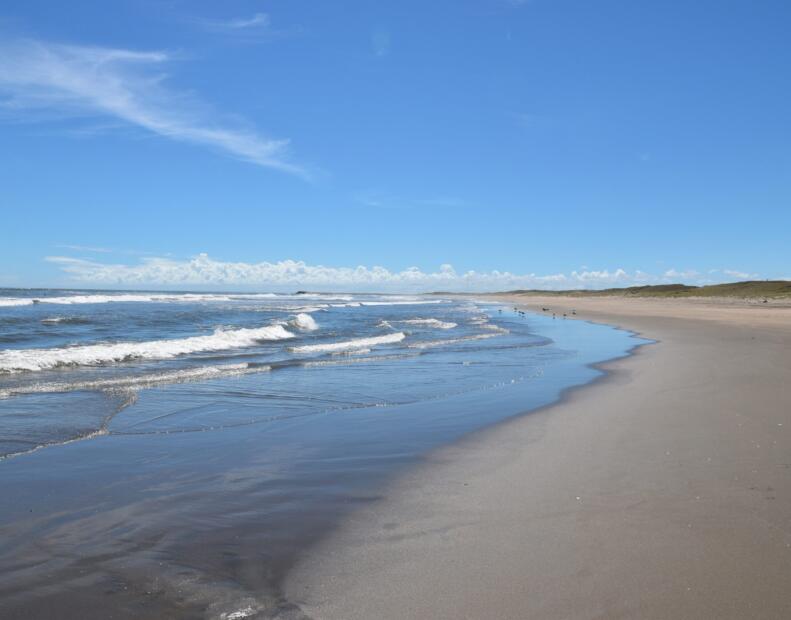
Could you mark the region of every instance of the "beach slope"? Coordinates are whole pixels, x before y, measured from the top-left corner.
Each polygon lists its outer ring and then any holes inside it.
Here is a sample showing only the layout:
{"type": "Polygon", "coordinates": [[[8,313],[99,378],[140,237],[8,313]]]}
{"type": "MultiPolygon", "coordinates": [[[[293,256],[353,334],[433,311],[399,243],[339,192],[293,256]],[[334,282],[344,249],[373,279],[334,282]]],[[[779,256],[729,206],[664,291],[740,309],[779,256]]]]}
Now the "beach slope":
{"type": "Polygon", "coordinates": [[[384,491],[383,499],[360,509],[297,566],[286,584],[286,596],[312,618],[399,618],[791,618],[791,308],[727,301],[541,297],[533,295],[500,298],[510,304],[540,312],[547,306],[558,315],[618,325],[658,341],[606,366],[609,375],[591,385],[571,391],[560,403],[499,425],[438,451],[384,491]]]}

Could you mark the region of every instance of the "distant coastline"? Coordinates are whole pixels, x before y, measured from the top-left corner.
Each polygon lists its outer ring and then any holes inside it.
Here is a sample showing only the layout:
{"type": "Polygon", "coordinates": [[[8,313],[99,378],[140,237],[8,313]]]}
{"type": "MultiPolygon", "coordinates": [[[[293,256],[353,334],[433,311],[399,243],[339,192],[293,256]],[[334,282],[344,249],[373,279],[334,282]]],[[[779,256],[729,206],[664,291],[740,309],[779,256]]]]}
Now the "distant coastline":
{"type": "MultiPolygon", "coordinates": [[[[479,293],[487,296],[496,295],[575,297],[627,297],[650,298],[713,298],[755,300],[791,300],[791,280],[752,280],[699,286],[678,283],[608,288],[604,289],[574,289],[560,290],[538,289],[520,289],[489,293],[479,293]]],[[[458,295],[461,293],[436,291],[434,295],[458,295]]],[[[476,294],[472,292],[463,294],[476,294]]]]}

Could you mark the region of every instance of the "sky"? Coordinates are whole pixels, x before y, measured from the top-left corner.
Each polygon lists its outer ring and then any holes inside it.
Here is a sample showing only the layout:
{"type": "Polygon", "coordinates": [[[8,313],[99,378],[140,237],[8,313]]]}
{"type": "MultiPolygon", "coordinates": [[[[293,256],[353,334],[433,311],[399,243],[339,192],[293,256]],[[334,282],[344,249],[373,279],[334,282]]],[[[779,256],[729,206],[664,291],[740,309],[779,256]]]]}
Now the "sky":
{"type": "Polygon", "coordinates": [[[595,288],[673,282],[696,284],[758,278],[791,278],[791,5],[787,0],[473,0],[309,2],[305,0],[154,1],[7,0],[0,5],[0,286],[175,289],[407,291],[595,288]]]}

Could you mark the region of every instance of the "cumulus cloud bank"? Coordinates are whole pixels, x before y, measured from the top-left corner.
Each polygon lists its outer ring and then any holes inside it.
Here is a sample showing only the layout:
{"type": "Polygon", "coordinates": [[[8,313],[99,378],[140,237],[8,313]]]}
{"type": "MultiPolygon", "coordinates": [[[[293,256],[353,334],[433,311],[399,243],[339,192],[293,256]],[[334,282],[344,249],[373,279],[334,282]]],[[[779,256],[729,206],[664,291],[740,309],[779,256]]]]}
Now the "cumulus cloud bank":
{"type": "Polygon", "coordinates": [[[735,270],[726,269],[722,272],[730,278],[741,280],[755,279],[758,278],[758,274],[735,270]]]}
{"type": "Polygon", "coordinates": [[[22,39],[0,42],[0,93],[8,98],[0,103],[7,113],[41,110],[54,111],[61,115],[90,114],[112,117],[170,139],[210,147],[255,164],[304,176],[305,171],[285,160],[287,141],[267,139],[247,128],[218,123],[214,118],[215,114],[193,97],[168,89],[161,69],[173,58],[168,53],[160,51],[139,51],[111,48],[57,44],[34,40],[22,39]]]}
{"type": "Polygon", "coordinates": [[[622,269],[608,270],[586,270],[546,275],[531,274],[516,274],[505,271],[475,271],[457,272],[450,264],[444,264],[436,271],[427,272],[414,267],[397,272],[379,266],[331,267],[290,260],[254,263],[218,261],[203,253],[187,260],[176,260],[164,258],[146,258],[135,264],[107,264],[79,258],[59,256],[48,257],[48,261],[56,264],[75,281],[92,285],[193,287],[256,288],[274,290],[292,290],[297,287],[319,290],[427,292],[439,290],[452,291],[493,291],[523,288],[562,289],[601,288],[678,281],[677,272],[669,271],[658,277],[640,271],[628,272],[622,269]]]}

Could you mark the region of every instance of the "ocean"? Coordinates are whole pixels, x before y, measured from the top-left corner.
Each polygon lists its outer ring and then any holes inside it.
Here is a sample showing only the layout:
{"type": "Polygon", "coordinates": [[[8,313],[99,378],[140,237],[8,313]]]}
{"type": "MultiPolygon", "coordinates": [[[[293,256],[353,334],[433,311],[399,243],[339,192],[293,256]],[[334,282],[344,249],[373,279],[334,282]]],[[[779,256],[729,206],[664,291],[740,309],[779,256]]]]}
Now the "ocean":
{"type": "Polygon", "coordinates": [[[626,331],[545,314],[524,314],[492,301],[417,295],[134,292],[0,289],[0,497],[0,616],[79,618],[187,618],[302,617],[292,602],[283,599],[278,586],[294,562],[356,506],[376,500],[385,482],[442,446],[469,433],[556,402],[566,390],[602,376],[594,364],[625,355],[641,341],[626,331]]]}

